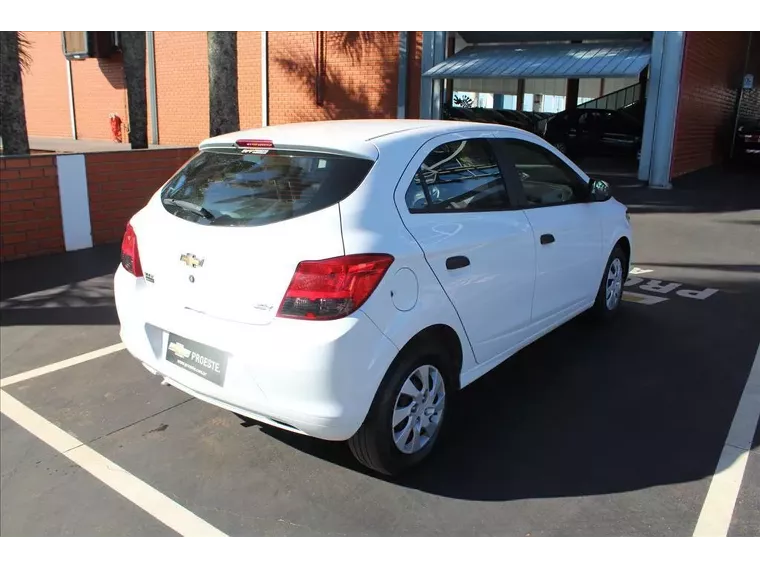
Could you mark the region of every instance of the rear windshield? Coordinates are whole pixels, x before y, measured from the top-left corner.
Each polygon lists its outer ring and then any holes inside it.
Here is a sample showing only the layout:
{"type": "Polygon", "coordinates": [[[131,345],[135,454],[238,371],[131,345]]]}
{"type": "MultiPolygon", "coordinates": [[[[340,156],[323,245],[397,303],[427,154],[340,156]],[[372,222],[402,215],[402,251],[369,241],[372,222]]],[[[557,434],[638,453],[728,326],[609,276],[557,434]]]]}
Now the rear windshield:
{"type": "Polygon", "coordinates": [[[204,150],[188,162],[167,185],[161,195],[162,202],[167,211],[181,218],[201,224],[223,226],[261,226],[305,215],[338,203],[353,192],[361,183],[373,165],[372,160],[318,153],[269,150],[262,154],[246,154],[235,151],[204,150]]]}

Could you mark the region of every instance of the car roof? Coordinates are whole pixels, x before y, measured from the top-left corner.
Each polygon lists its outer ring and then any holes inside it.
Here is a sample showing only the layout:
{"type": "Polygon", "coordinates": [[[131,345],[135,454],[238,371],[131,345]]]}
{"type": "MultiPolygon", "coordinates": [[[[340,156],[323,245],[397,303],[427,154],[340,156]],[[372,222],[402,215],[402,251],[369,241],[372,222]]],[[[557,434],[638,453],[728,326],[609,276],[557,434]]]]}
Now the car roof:
{"type": "Polygon", "coordinates": [[[431,138],[438,135],[453,132],[511,129],[500,125],[439,120],[387,119],[364,119],[362,120],[335,120],[295,123],[244,130],[207,139],[200,144],[201,149],[234,145],[237,140],[245,139],[273,141],[274,147],[329,150],[349,155],[376,159],[378,155],[378,146],[412,138],[431,138]]]}

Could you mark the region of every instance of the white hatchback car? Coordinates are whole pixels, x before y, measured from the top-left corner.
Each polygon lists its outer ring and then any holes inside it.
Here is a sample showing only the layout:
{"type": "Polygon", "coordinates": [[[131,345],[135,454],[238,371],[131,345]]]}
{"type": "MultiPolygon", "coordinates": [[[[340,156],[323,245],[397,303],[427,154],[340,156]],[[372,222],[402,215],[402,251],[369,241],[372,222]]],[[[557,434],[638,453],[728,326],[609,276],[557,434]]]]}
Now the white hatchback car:
{"type": "Polygon", "coordinates": [[[129,352],[168,383],[200,399],[267,424],[327,440],[347,440],[358,461],[379,472],[393,475],[430,454],[445,425],[450,397],[525,346],[589,308],[605,318],[618,311],[631,257],[632,239],[626,208],[610,196],[605,182],[590,180],[579,168],[536,135],[507,127],[465,122],[393,120],[319,122],[269,127],[210,138],[131,220],[122,241],[121,264],[115,276],[115,295],[123,340],[129,352]]]}

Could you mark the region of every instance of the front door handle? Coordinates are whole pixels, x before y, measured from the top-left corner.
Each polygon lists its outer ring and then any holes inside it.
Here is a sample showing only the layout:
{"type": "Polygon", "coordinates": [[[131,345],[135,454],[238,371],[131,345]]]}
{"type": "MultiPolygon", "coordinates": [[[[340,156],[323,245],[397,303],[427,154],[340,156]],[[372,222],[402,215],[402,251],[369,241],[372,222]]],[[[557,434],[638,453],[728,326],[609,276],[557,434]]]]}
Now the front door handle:
{"type": "Polygon", "coordinates": [[[446,268],[449,270],[453,270],[466,267],[470,265],[470,261],[468,257],[464,256],[456,256],[447,258],[446,263],[446,268]]]}
{"type": "Polygon", "coordinates": [[[540,242],[542,245],[546,245],[555,242],[555,237],[551,234],[542,234],[540,238],[540,242]]]}

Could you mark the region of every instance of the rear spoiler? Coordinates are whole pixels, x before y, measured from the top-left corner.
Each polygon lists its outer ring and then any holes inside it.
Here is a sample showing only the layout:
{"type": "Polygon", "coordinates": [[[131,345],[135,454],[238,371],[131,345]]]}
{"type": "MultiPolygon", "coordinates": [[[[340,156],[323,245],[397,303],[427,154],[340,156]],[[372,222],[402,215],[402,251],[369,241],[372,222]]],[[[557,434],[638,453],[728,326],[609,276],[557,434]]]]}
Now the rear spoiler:
{"type": "Polygon", "coordinates": [[[374,145],[368,145],[374,149],[373,155],[367,155],[370,153],[354,152],[345,149],[321,147],[308,145],[299,145],[283,144],[273,143],[270,147],[262,148],[256,152],[245,152],[249,149],[238,145],[234,142],[208,142],[206,143],[201,143],[199,147],[200,151],[209,151],[231,153],[257,153],[264,154],[271,150],[278,151],[288,151],[348,157],[374,161],[378,159],[379,153],[374,145]]]}

